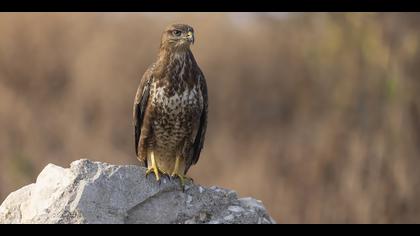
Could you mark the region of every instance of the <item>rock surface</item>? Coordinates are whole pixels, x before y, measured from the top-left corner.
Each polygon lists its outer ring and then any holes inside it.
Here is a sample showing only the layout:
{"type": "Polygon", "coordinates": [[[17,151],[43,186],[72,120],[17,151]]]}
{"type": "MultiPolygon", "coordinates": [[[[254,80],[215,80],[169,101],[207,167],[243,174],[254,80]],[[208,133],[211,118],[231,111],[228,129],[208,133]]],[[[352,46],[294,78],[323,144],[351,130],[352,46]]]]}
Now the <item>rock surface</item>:
{"type": "Polygon", "coordinates": [[[52,164],[47,165],[37,178],[36,183],[24,187],[10,194],[0,207],[0,223],[103,223],[179,223],[192,224],[196,223],[223,224],[260,223],[265,224],[276,223],[267,213],[261,202],[252,198],[238,198],[236,192],[216,187],[207,188],[187,182],[185,192],[181,190],[178,180],[163,178],[160,184],[156,182],[153,175],[145,177],[145,168],[137,166],[119,166],[85,160],[79,160],[72,163],[70,168],[66,169],[52,164]]]}

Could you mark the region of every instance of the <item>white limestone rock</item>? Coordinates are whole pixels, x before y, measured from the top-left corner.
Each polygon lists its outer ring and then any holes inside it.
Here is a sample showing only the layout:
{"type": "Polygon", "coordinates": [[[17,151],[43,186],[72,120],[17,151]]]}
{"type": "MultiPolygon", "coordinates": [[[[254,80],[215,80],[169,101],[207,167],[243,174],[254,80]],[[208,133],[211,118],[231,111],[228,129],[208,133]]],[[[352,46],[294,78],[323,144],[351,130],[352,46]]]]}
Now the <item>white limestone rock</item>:
{"type": "Polygon", "coordinates": [[[188,182],[184,193],[177,180],[170,180],[164,177],[161,183],[156,182],[153,175],[145,176],[145,168],[131,165],[127,166],[120,166],[86,160],[74,161],[68,169],[51,164],[47,165],[38,177],[36,183],[24,187],[10,194],[0,207],[0,223],[90,223],[108,224],[139,223],[176,223],[187,224],[196,223],[240,224],[263,223],[276,223],[273,219],[269,216],[261,202],[252,198],[246,198],[238,199],[236,192],[216,187],[207,188],[188,182]]]}

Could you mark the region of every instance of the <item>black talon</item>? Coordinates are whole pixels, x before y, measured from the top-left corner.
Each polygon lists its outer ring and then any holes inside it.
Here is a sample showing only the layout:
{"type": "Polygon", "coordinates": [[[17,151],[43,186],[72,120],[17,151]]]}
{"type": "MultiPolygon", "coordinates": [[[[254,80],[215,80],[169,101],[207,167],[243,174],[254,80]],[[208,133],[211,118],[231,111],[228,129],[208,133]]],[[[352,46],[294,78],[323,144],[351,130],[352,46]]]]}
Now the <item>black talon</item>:
{"type": "Polygon", "coordinates": [[[166,174],[165,174],[161,177],[163,178],[164,177],[168,179],[168,181],[172,180],[170,179],[170,175],[166,174]]]}

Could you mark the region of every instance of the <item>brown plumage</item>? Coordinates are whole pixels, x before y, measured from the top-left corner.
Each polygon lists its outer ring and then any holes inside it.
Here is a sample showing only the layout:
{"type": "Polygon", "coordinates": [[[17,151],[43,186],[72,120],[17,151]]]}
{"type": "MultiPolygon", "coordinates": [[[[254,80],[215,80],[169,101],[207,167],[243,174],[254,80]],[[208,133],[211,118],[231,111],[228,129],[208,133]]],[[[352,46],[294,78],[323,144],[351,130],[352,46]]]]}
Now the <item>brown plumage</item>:
{"type": "Polygon", "coordinates": [[[185,176],[191,165],[195,164],[198,160],[202,149],[206,131],[208,104],[206,81],[190,49],[190,45],[194,42],[194,31],[192,27],[182,24],[175,24],[170,26],[163,32],[157,61],[148,68],[142,78],[135,97],[133,113],[135,133],[135,148],[138,159],[148,167],[148,173],[154,172],[158,181],[160,173],[179,177],[183,186],[185,176]]]}

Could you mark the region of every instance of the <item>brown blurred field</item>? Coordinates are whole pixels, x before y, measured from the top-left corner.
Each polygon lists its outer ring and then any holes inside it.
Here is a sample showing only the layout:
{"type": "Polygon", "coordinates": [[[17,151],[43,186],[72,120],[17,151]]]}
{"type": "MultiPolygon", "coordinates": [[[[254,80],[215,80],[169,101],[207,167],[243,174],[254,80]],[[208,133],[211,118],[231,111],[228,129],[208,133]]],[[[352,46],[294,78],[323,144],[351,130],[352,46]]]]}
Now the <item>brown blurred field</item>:
{"type": "Polygon", "coordinates": [[[205,147],[198,165],[193,167],[190,174],[198,183],[208,186],[215,185],[236,189],[241,196],[252,196],[262,200],[279,223],[420,223],[420,13],[295,13],[291,14],[213,13],[198,14],[154,13],[76,13],[1,13],[0,21],[0,202],[12,191],[32,182],[45,165],[51,162],[64,166],[77,159],[86,158],[118,164],[137,164],[133,145],[132,104],[139,80],[146,68],[156,58],[161,32],[166,25],[176,22],[188,23],[195,28],[197,41],[193,48],[195,56],[206,76],[209,89],[209,124],[205,147]]]}

